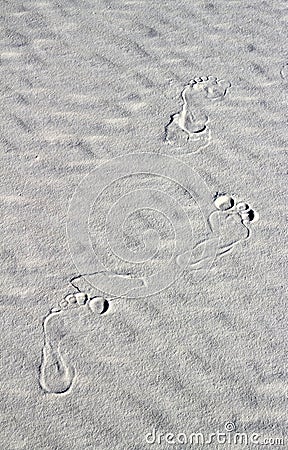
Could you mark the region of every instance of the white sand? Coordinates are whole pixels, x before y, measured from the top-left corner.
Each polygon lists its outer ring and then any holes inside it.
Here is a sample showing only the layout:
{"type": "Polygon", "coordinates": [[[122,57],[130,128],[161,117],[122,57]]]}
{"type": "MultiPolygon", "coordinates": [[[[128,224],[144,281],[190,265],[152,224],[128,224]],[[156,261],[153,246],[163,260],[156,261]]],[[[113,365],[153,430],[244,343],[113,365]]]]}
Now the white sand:
{"type": "MultiPolygon", "coordinates": [[[[229,428],[265,439],[285,438],[287,430],[287,242],[285,211],[288,65],[287,42],[287,5],[285,1],[170,1],[162,2],[119,0],[88,0],[30,1],[2,0],[0,53],[1,101],[1,174],[2,290],[1,295],[2,327],[0,400],[1,408],[0,447],[4,450],[139,450],[151,448],[191,448],[164,435],[161,445],[148,443],[146,437],[154,428],[159,433],[203,433],[205,438],[229,428]],[[81,297],[65,311],[55,312],[46,322],[46,337],[42,325],[51,308],[64,308],[63,297],[75,291],[68,281],[80,274],[78,264],[93,273],[94,262],[87,251],[85,236],[80,232],[71,257],[66,226],[77,236],[88,201],[100,187],[107,188],[90,208],[90,234],[96,256],[109,268],[109,277],[98,275],[88,295],[101,297],[99,286],[106,289],[110,307],[100,298],[90,303],[81,297]],[[216,192],[229,194],[237,201],[247,202],[260,218],[252,225],[249,241],[239,215],[220,213],[219,234],[212,234],[207,224],[216,192]],[[117,178],[110,187],[93,172],[100,164],[130,153],[140,154],[129,165],[124,161],[110,172],[117,178]],[[163,156],[157,177],[146,174],[119,179],[137,168],[144,152],[163,156]],[[188,182],[192,198],[174,182],[184,176],[179,164],[170,164],[163,154],[182,159],[208,187],[204,193],[194,174],[188,182]],[[116,239],[123,217],[129,217],[131,207],[147,208],[124,223],[124,242],[116,239]],[[91,191],[72,197],[79,183],[91,172],[91,191]],[[135,298],[109,298],[125,295],[133,286],[135,298]],[[204,265],[201,244],[209,241],[204,265]],[[187,251],[195,247],[192,260],[187,263],[187,251]],[[157,274],[172,257],[165,275],[157,274]],[[191,219],[194,235],[189,234],[187,218],[191,219]],[[167,180],[163,173],[169,170],[175,178],[167,180]],[[108,231],[112,251],[107,244],[104,231],[108,231]],[[42,362],[44,341],[47,361],[42,362]],[[218,77],[210,85],[207,76],[218,77]]],[[[256,448],[249,440],[248,446],[215,443],[192,448],[256,448]]],[[[77,278],[75,283],[82,292],[89,291],[88,279],[77,278]]],[[[264,448],[287,448],[287,443],[264,448]]]]}

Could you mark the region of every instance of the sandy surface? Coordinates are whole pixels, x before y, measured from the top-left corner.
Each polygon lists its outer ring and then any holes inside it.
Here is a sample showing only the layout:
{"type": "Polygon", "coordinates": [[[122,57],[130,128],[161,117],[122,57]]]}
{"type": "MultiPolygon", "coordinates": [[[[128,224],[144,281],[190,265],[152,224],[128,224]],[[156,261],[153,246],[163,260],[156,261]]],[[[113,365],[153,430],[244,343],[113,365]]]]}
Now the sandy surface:
{"type": "Polygon", "coordinates": [[[177,1],[172,2],[93,0],[25,1],[1,0],[0,76],[1,80],[1,278],[1,420],[0,443],[4,450],[139,450],[151,448],[261,448],[250,440],[253,433],[259,435],[259,444],[270,438],[272,442],[263,448],[288,448],[275,439],[284,439],[287,431],[287,261],[287,237],[285,216],[287,175],[286,161],[288,68],[287,39],[287,5],[285,1],[177,1]],[[209,443],[209,434],[220,432],[231,438],[238,432],[248,435],[248,444],[209,443]],[[203,433],[205,444],[187,445],[179,434],[203,433]],[[227,211],[212,200],[223,193],[231,196],[235,206],[227,211]],[[237,214],[236,203],[247,202],[255,220],[237,214]],[[72,297],[64,296],[79,291],[85,294],[72,297]]]}

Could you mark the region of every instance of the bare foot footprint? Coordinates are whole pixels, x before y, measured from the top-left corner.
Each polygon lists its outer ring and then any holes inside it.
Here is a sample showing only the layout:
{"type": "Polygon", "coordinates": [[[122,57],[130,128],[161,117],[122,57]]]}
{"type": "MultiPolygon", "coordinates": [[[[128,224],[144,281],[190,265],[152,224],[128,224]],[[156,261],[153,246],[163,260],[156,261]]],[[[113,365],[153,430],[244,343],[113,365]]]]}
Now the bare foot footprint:
{"type": "Polygon", "coordinates": [[[103,297],[89,298],[87,294],[80,292],[72,294],[68,294],[56,307],[52,308],[49,314],[43,319],[44,345],[42,351],[42,357],[40,369],[40,377],[39,381],[41,387],[44,392],[52,394],[63,394],[68,392],[71,388],[75,379],[76,374],[74,368],[67,364],[61,353],[61,341],[63,337],[61,330],[61,319],[69,310],[81,307],[87,307],[91,313],[103,314],[109,309],[109,301],[103,297]]]}
{"type": "Polygon", "coordinates": [[[196,146],[190,153],[196,152],[205,147],[210,139],[210,135],[207,125],[209,121],[207,110],[208,109],[207,102],[212,101],[221,100],[225,97],[227,90],[231,85],[230,81],[220,80],[212,76],[195,78],[190,81],[181,94],[183,101],[182,110],[178,113],[172,115],[169,123],[165,128],[165,140],[171,144],[176,144],[181,145],[184,139],[183,134],[186,136],[186,142],[190,140],[193,144],[196,140],[196,146]],[[199,139],[202,139],[201,145],[199,146],[199,139]]]}
{"type": "Polygon", "coordinates": [[[216,193],[214,200],[215,209],[208,218],[210,233],[206,240],[199,243],[190,251],[178,256],[176,260],[177,264],[182,267],[187,267],[191,270],[201,270],[206,268],[208,263],[215,259],[226,255],[232,251],[238,243],[243,242],[251,237],[251,229],[250,224],[257,222],[259,218],[259,214],[250,207],[248,203],[242,201],[237,203],[233,197],[225,193],[216,193]],[[221,220],[220,229],[220,235],[215,236],[214,229],[217,229],[216,222],[221,220]],[[204,250],[206,247],[206,255],[203,259],[204,250]]]}
{"type": "Polygon", "coordinates": [[[42,357],[40,369],[40,377],[39,382],[42,389],[45,393],[63,394],[69,391],[75,378],[75,370],[65,362],[60,350],[61,341],[63,337],[59,331],[54,329],[54,321],[59,319],[59,314],[63,313],[59,311],[57,312],[50,312],[45,318],[43,322],[44,340],[44,345],[42,351],[42,357]]]}

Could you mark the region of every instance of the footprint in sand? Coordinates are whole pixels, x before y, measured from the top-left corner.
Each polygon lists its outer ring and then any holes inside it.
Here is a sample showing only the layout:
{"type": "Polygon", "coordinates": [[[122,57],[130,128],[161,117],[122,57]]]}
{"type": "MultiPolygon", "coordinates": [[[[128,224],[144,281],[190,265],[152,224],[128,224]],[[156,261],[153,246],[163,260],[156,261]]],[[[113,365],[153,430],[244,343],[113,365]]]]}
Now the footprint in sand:
{"type": "MultiPolygon", "coordinates": [[[[86,308],[92,313],[103,315],[109,308],[109,303],[117,297],[106,297],[95,295],[97,288],[89,289],[89,281],[98,284],[104,280],[115,283],[123,294],[119,298],[141,285],[142,281],[133,279],[127,274],[114,274],[110,272],[95,272],[97,273],[76,276],[69,282],[78,292],[69,294],[56,305],[43,320],[44,343],[40,371],[40,386],[45,393],[54,394],[65,394],[72,388],[76,375],[75,369],[68,364],[61,353],[61,342],[64,336],[61,332],[61,320],[63,316],[76,308],[86,308]]],[[[238,202],[231,196],[225,193],[217,193],[214,198],[215,209],[208,217],[210,232],[206,239],[195,246],[193,250],[180,255],[176,259],[176,265],[189,270],[206,270],[207,266],[215,257],[220,257],[231,252],[237,244],[251,238],[251,225],[258,220],[259,216],[257,212],[251,208],[249,204],[242,201],[238,202]],[[222,221],[220,225],[220,236],[214,231],[219,228],[217,222],[222,221]],[[215,247],[217,251],[215,256],[215,247]]]]}
{"type": "Polygon", "coordinates": [[[55,331],[53,327],[55,320],[59,320],[59,316],[60,312],[50,312],[45,318],[43,322],[44,338],[44,345],[42,351],[42,357],[40,369],[40,377],[39,382],[41,387],[44,392],[48,393],[63,394],[67,392],[71,387],[75,378],[75,373],[74,368],[69,366],[65,361],[61,353],[60,347],[63,336],[55,331]]]}
{"type": "Polygon", "coordinates": [[[225,96],[229,87],[231,86],[230,82],[218,79],[212,76],[207,76],[192,79],[185,87],[181,94],[183,102],[182,110],[171,116],[170,121],[165,128],[165,139],[168,143],[183,146],[188,140],[192,144],[191,149],[184,153],[195,153],[209,144],[211,135],[208,125],[209,119],[207,112],[209,102],[222,100],[225,96]]]}
{"type": "Polygon", "coordinates": [[[60,301],[59,305],[51,309],[48,315],[43,319],[44,345],[42,351],[42,357],[40,369],[40,377],[39,381],[41,387],[44,392],[52,394],[63,394],[68,392],[71,388],[76,376],[75,369],[67,364],[61,353],[61,341],[64,336],[59,331],[59,322],[63,315],[68,311],[75,308],[84,307],[88,308],[93,313],[102,314],[108,310],[109,305],[108,301],[102,297],[89,298],[85,293],[79,292],[67,295],[64,299],[60,301]],[[54,328],[58,323],[58,328],[54,328]]]}
{"type": "Polygon", "coordinates": [[[62,299],[57,306],[53,307],[43,321],[44,345],[42,351],[42,356],[40,368],[40,387],[45,393],[54,394],[63,394],[68,392],[72,386],[76,376],[75,370],[66,363],[61,353],[61,341],[63,337],[59,331],[59,325],[55,332],[55,327],[63,316],[76,308],[85,308],[92,313],[102,315],[108,311],[110,305],[110,301],[117,297],[103,297],[99,289],[92,286],[116,286],[119,293],[119,298],[126,295],[134,289],[143,285],[143,280],[134,279],[128,274],[120,274],[107,271],[102,271],[94,273],[76,276],[70,280],[70,284],[77,292],[69,294],[62,299]]]}
{"type": "Polygon", "coordinates": [[[208,218],[208,223],[210,230],[209,236],[203,241],[197,244],[193,249],[192,255],[190,251],[178,256],[176,260],[177,264],[181,267],[186,267],[190,270],[202,270],[206,268],[209,263],[213,260],[229,253],[234,249],[236,245],[247,240],[251,237],[251,225],[259,220],[259,215],[256,211],[252,209],[248,203],[241,201],[236,203],[235,199],[227,193],[216,193],[214,200],[215,209],[208,218]],[[214,230],[218,228],[216,225],[217,220],[220,224],[220,236],[215,237],[214,230]],[[206,258],[200,258],[206,248],[206,258]],[[215,256],[215,246],[218,248],[215,256]]]}

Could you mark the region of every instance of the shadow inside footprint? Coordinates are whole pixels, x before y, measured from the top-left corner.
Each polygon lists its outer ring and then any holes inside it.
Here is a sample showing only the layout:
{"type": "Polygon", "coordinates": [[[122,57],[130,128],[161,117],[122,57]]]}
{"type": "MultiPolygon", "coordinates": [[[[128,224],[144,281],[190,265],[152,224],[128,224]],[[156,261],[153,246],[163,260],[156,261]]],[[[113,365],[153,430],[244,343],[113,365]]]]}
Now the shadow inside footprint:
{"type": "Polygon", "coordinates": [[[283,65],[280,71],[280,75],[283,80],[287,80],[288,78],[288,63],[284,65],[283,65]]]}

